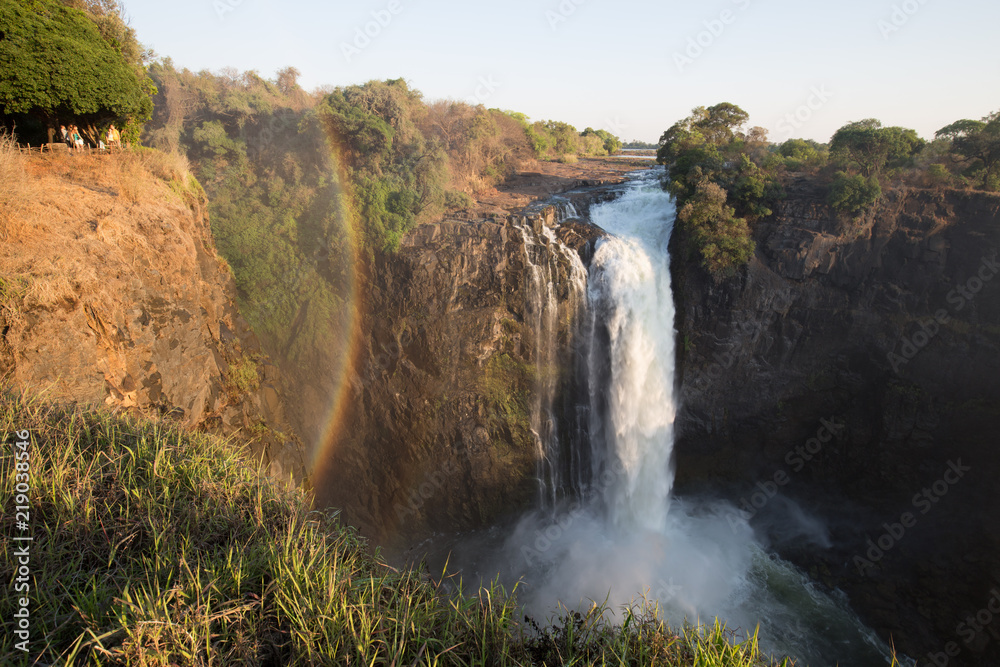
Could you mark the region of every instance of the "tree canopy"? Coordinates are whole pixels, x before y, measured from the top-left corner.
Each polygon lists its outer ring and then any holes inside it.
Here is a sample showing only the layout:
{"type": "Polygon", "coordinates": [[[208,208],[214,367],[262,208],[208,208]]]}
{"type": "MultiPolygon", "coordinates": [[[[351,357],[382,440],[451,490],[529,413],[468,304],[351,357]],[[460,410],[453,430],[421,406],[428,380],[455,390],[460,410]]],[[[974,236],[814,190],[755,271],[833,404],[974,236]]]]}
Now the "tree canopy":
{"type": "Polygon", "coordinates": [[[989,189],[999,188],[997,168],[1000,164],[1000,110],[978,120],[959,120],[939,130],[936,134],[936,138],[950,140],[952,154],[958,161],[969,163],[970,169],[981,181],[982,186],[989,189]]]}
{"type": "Polygon", "coordinates": [[[878,177],[886,167],[902,166],[922,149],[926,143],[912,129],[897,127],[883,127],[878,119],[866,119],[847,124],[839,129],[831,139],[830,150],[834,158],[849,168],[855,168],[866,178],[878,177]]]}
{"type": "Polygon", "coordinates": [[[103,36],[98,24],[83,10],[65,6],[56,0],[16,0],[0,4],[0,111],[7,116],[22,114],[36,118],[51,131],[61,122],[96,124],[117,120],[122,123],[140,124],[149,118],[152,110],[151,83],[129,58],[135,56],[125,33],[115,33],[111,20],[107,22],[108,39],[103,36]]]}
{"type": "Polygon", "coordinates": [[[766,131],[758,127],[742,131],[750,115],[734,103],[723,103],[708,107],[696,107],[688,117],[677,122],[662,134],[657,155],[658,162],[668,167],[669,180],[665,186],[677,199],[679,228],[691,253],[700,257],[702,265],[716,278],[726,277],[748,262],[754,251],[749,222],[771,215],[771,205],[783,195],[776,173],[783,165],[781,158],[769,150],[766,131]]]}

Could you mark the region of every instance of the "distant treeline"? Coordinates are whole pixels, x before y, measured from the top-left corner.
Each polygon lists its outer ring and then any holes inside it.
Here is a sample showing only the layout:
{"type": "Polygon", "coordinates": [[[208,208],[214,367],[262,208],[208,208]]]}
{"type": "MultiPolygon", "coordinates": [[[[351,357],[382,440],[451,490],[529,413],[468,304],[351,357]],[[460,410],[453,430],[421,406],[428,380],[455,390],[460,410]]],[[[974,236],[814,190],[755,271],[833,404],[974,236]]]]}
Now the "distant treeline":
{"type": "Polygon", "coordinates": [[[669,128],[661,137],[657,159],[669,169],[665,186],[677,197],[679,228],[685,237],[687,249],[716,279],[729,276],[753,256],[752,223],[771,214],[773,205],[785,196],[782,184],[790,172],[808,173],[827,185],[829,205],[842,214],[855,218],[879,202],[884,186],[932,188],[971,188],[1000,191],[1000,111],[978,120],[961,119],[937,131],[934,141],[924,141],[912,128],[884,127],[877,118],[849,123],[835,133],[828,144],[794,138],[777,145],[767,141],[767,131],[760,127],[744,128],[750,115],[734,104],[724,103],[709,107],[699,107],[669,128]]]}
{"type": "Polygon", "coordinates": [[[185,154],[209,197],[213,233],[220,251],[233,268],[243,311],[270,351],[305,370],[337,363],[330,355],[342,346],[325,338],[338,329],[329,325],[350,317],[352,278],[379,254],[396,250],[403,235],[418,224],[472,204],[471,195],[498,185],[524,162],[533,159],[563,159],[568,155],[605,155],[618,150],[621,141],[604,131],[587,128],[581,133],[569,124],[553,121],[532,122],[522,114],[449,101],[428,102],[402,78],[308,92],[299,87],[297,70],[288,67],[269,80],[253,72],[193,72],[175,68],[169,58],[151,64],[148,69],[157,89],[152,120],[146,125],[143,140],[153,148],[185,154]]]}

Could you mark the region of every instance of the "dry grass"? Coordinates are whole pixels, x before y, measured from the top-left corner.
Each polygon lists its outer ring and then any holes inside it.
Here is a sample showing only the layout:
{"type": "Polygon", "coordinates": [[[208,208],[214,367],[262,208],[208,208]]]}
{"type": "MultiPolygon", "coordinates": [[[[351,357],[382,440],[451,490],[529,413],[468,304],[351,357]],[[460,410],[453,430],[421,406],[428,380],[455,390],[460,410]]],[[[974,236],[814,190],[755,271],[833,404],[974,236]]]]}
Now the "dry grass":
{"type": "MultiPolygon", "coordinates": [[[[73,307],[82,299],[111,313],[127,285],[152,267],[197,275],[190,253],[178,253],[179,247],[193,244],[197,235],[187,200],[178,194],[196,197],[186,159],[150,150],[74,154],[69,152],[23,155],[9,138],[0,136],[0,253],[0,274],[7,283],[18,286],[19,309],[73,307]],[[176,266],[169,260],[176,253],[176,266]]],[[[7,290],[9,307],[13,290],[7,290]]]]}
{"type": "Polygon", "coordinates": [[[0,132],[0,240],[6,241],[20,231],[15,227],[17,214],[21,208],[25,199],[28,195],[28,184],[24,177],[24,165],[26,157],[21,154],[13,137],[5,132],[0,132]]]}

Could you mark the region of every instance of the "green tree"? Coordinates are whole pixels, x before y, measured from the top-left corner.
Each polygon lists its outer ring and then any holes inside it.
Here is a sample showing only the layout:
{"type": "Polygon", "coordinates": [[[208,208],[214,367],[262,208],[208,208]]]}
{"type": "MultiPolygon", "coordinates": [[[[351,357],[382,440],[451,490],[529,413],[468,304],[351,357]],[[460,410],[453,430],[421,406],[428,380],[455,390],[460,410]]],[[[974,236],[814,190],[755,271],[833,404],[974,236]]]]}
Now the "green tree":
{"type": "Polygon", "coordinates": [[[605,130],[600,129],[596,130],[592,128],[588,127],[580,134],[583,137],[595,136],[601,140],[603,149],[606,154],[612,155],[622,148],[622,140],[605,130]]]}
{"type": "Polygon", "coordinates": [[[783,159],[785,167],[792,171],[799,171],[806,168],[822,167],[826,164],[828,153],[827,147],[813,140],[795,139],[790,139],[776,147],[776,151],[783,159]]]}
{"type": "Polygon", "coordinates": [[[872,206],[881,197],[881,187],[876,177],[872,176],[867,178],[859,174],[848,174],[842,171],[837,173],[831,186],[828,197],[828,201],[833,208],[840,212],[855,215],[872,206]]]}
{"type": "Polygon", "coordinates": [[[772,215],[771,205],[784,195],[777,174],[783,165],[768,148],[766,129],[755,127],[746,132],[742,129],[749,117],[745,111],[732,103],[723,103],[710,107],[696,107],[687,118],[674,123],[660,138],[657,161],[668,168],[668,179],[665,186],[677,199],[679,224],[690,250],[701,258],[702,265],[716,278],[730,275],[752,257],[755,247],[748,222],[772,215]]]}
{"type": "MultiPolygon", "coordinates": [[[[428,219],[443,210],[448,181],[447,156],[440,141],[426,138],[419,126],[428,112],[420,93],[411,89],[402,78],[339,88],[326,97],[316,110],[332,142],[342,149],[354,193],[355,210],[368,251],[392,251],[397,249],[402,235],[423,219],[428,219]]],[[[472,130],[486,132],[485,128],[472,130]]]]}
{"type": "Polygon", "coordinates": [[[84,11],[65,6],[55,0],[18,0],[0,5],[0,110],[7,116],[25,115],[35,118],[47,128],[50,143],[61,120],[70,120],[81,125],[97,125],[112,120],[137,128],[150,117],[152,109],[151,94],[155,92],[147,77],[138,75],[134,66],[122,52],[127,42],[108,41],[84,11]]]}
{"type": "Polygon", "coordinates": [[[993,190],[1000,188],[998,176],[998,166],[1000,166],[1000,110],[978,120],[959,120],[937,131],[936,135],[938,139],[950,140],[952,157],[957,161],[968,164],[971,172],[981,179],[982,187],[993,190]]]}
{"type": "Polygon", "coordinates": [[[697,184],[694,194],[679,211],[678,219],[683,225],[689,241],[689,246],[700,258],[702,266],[717,279],[732,275],[739,267],[747,263],[756,249],[745,219],[736,216],[733,208],[726,205],[727,197],[726,191],[716,184],[704,179],[697,184]]]}
{"type": "Polygon", "coordinates": [[[696,107],[690,116],[676,123],[663,133],[660,139],[660,146],[657,156],[659,162],[668,166],[686,151],[706,143],[718,147],[731,143],[740,127],[748,120],[749,114],[736,105],[729,103],[721,103],[710,107],[696,107]]]}
{"type": "Polygon", "coordinates": [[[883,127],[878,119],[866,119],[850,123],[838,129],[831,140],[830,147],[831,155],[843,166],[858,170],[866,178],[879,176],[885,168],[902,166],[920,151],[926,143],[911,129],[896,127],[883,127]]]}

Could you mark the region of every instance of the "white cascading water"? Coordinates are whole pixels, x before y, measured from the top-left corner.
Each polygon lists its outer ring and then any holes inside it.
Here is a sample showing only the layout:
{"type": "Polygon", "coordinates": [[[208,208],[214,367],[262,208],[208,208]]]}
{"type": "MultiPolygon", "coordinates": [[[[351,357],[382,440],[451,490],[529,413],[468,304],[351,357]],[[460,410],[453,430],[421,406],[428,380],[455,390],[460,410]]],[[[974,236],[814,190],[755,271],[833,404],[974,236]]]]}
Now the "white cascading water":
{"type": "MultiPolygon", "coordinates": [[[[590,219],[612,235],[599,241],[587,276],[581,264],[569,273],[582,298],[571,308],[579,318],[587,391],[581,410],[587,414],[587,443],[557,437],[553,407],[556,386],[540,377],[537,422],[543,511],[525,515],[505,541],[500,562],[484,568],[524,582],[519,598],[536,617],[549,618],[559,605],[572,609],[607,600],[611,611],[644,599],[658,605],[660,616],[676,624],[723,619],[734,629],[760,629],[762,645],[778,654],[789,655],[814,664],[886,665],[887,647],[859,622],[844,600],[825,595],[792,566],[763,551],[741,513],[723,502],[693,503],[671,497],[673,430],[676,407],[674,392],[674,312],[667,247],[675,212],[673,203],[659,185],[660,172],[652,170],[634,180],[622,198],[593,207],[590,219]],[[578,470],[578,476],[560,480],[557,470],[578,470]],[[587,455],[565,449],[589,444],[587,455]],[[559,461],[567,455],[573,461],[566,467],[559,461]]],[[[537,335],[539,368],[557,362],[554,334],[558,309],[552,285],[558,274],[551,262],[530,266],[536,309],[529,315],[537,335]]],[[[563,257],[575,268],[580,260],[546,229],[538,243],[549,245],[548,257],[563,257]]],[[[525,230],[526,245],[534,237],[525,230]]]]}
{"type": "MultiPolygon", "coordinates": [[[[611,521],[620,527],[664,531],[673,476],[670,466],[675,414],[674,386],[674,314],[667,247],[673,220],[672,207],[664,207],[661,192],[636,190],[628,193],[629,215],[618,215],[611,206],[596,207],[592,213],[592,222],[615,235],[601,240],[592,260],[588,295],[594,332],[602,328],[607,336],[606,351],[609,375],[607,386],[591,385],[590,413],[605,420],[604,437],[592,439],[595,463],[615,466],[621,471],[603,492],[611,521]]],[[[592,357],[600,353],[593,344],[588,351],[592,357]]],[[[599,361],[590,359],[591,368],[599,361]]]]}
{"type": "Polygon", "coordinates": [[[564,443],[559,431],[554,405],[558,388],[560,358],[557,338],[561,315],[569,327],[573,327],[585,302],[587,271],[579,256],[560,242],[551,228],[542,224],[540,237],[530,226],[522,225],[520,229],[525,246],[528,286],[525,316],[534,336],[536,381],[534,400],[531,406],[530,423],[537,450],[536,476],[539,482],[539,502],[541,508],[554,509],[565,482],[561,479],[560,454],[564,443]],[[561,307],[555,292],[560,281],[560,259],[564,264],[569,293],[561,307]]]}

